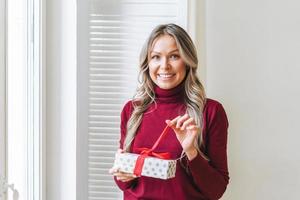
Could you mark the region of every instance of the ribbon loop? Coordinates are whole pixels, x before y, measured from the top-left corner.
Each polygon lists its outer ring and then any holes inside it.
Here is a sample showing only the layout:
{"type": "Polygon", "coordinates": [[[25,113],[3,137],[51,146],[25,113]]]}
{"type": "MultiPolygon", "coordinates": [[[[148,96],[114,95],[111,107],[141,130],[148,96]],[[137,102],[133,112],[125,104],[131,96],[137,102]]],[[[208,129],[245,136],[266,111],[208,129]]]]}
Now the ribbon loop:
{"type": "Polygon", "coordinates": [[[147,148],[138,148],[138,151],[140,151],[140,154],[137,159],[134,170],[134,175],[139,176],[141,176],[142,170],[144,163],[145,158],[150,157],[155,157],[163,159],[169,159],[171,158],[171,154],[167,152],[158,153],[154,152],[154,149],[158,146],[161,141],[165,136],[167,132],[167,130],[169,126],[167,125],[160,136],[152,147],[151,149],[147,148]]]}

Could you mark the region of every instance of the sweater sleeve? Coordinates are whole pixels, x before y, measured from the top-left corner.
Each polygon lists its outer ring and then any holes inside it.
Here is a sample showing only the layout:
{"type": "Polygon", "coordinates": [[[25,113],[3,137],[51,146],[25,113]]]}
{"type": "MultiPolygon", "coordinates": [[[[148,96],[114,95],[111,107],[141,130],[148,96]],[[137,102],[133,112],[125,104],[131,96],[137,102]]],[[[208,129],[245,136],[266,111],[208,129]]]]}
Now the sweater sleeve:
{"type": "Polygon", "coordinates": [[[222,196],[225,191],[229,181],[229,176],[227,164],[227,136],[228,122],[226,114],[221,104],[217,103],[209,111],[208,118],[206,122],[207,128],[207,136],[206,151],[209,161],[205,159],[199,154],[192,160],[188,162],[188,166],[190,170],[195,183],[201,192],[207,197],[212,200],[218,199],[222,196]]]}
{"type": "MultiPolygon", "coordinates": [[[[121,118],[120,129],[121,135],[120,133],[119,148],[122,149],[123,149],[123,145],[126,134],[126,130],[128,120],[131,114],[133,108],[132,106],[132,102],[130,101],[128,102],[127,102],[123,108],[122,112],[121,113],[121,118]]],[[[127,182],[123,182],[116,179],[116,177],[114,177],[114,179],[119,188],[124,191],[125,190],[130,188],[134,186],[137,180],[135,179],[132,180],[127,182]]]]}

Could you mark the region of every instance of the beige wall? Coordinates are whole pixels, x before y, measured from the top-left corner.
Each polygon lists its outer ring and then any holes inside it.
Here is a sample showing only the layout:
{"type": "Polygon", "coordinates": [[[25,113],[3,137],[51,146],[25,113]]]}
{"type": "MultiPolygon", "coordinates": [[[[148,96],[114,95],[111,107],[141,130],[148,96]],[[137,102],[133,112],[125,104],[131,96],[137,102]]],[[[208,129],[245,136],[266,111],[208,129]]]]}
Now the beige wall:
{"type": "Polygon", "coordinates": [[[230,123],[228,148],[231,182],[222,200],[278,200],[287,199],[291,200],[300,198],[300,132],[299,128],[300,114],[300,36],[300,2],[295,0],[281,1],[254,0],[250,1],[233,0],[223,1],[208,0],[206,4],[206,82],[208,96],[220,100],[226,109],[230,123]]]}

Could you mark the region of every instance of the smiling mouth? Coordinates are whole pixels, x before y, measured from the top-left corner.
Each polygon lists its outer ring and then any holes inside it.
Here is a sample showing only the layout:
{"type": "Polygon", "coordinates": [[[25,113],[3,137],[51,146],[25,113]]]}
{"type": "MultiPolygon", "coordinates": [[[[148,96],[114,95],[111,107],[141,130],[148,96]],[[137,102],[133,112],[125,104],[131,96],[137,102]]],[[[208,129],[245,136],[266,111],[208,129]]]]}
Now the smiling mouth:
{"type": "Polygon", "coordinates": [[[176,75],[174,74],[158,74],[158,77],[164,79],[168,79],[173,77],[174,76],[176,75]]]}

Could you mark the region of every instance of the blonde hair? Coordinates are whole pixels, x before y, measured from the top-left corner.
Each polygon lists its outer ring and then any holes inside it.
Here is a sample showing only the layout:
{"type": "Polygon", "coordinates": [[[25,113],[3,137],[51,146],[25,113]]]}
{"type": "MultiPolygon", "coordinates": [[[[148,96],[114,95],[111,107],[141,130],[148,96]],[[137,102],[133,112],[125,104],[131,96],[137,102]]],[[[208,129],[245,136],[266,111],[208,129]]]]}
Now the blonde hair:
{"type": "MultiPolygon", "coordinates": [[[[156,27],[151,33],[144,45],[140,54],[140,61],[139,68],[140,66],[139,78],[140,86],[138,87],[133,99],[133,111],[127,123],[127,132],[124,143],[123,149],[128,152],[130,151],[131,144],[142,121],[143,114],[152,103],[155,103],[154,83],[150,78],[148,65],[150,52],[156,39],[163,35],[170,35],[175,39],[178,50],[186,65],[187,72],[184,81],[184,85],[185,91],[184,102],[186,106],[186,112],[194,119],[202,131],[202,121],[203,117],[202,114],[206,100],[204,88],[197,76],[197,72],[198,62],[196,49],[191,39],[185,30],[179,26],[174,24],[164,24],[156,27]]],[[[198,135],[196,147],[200,148],[204,144],[202,141],[202,132],[201,130],[199,135],[198,135]]]]}

